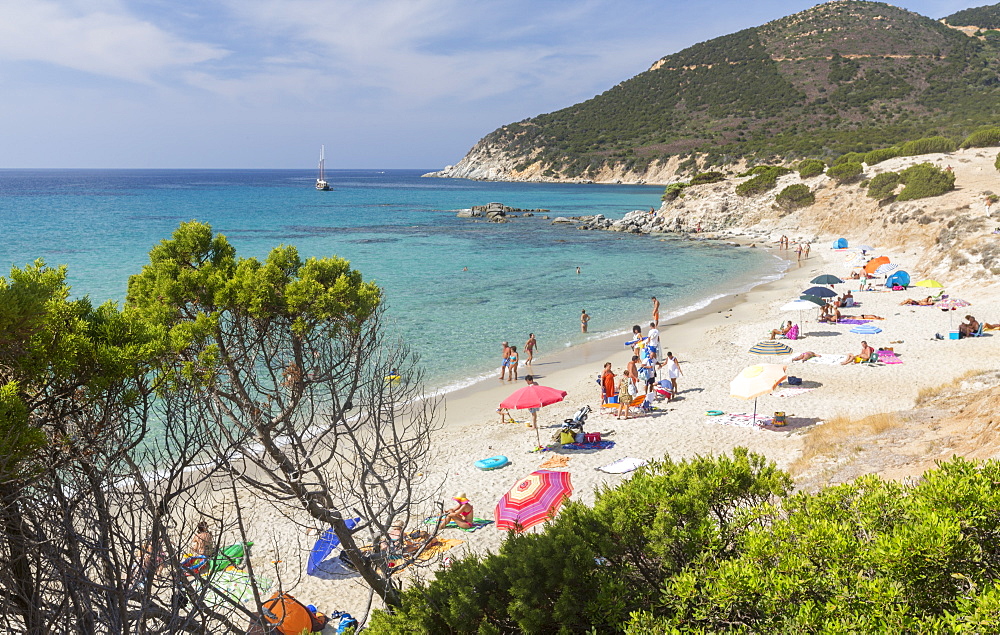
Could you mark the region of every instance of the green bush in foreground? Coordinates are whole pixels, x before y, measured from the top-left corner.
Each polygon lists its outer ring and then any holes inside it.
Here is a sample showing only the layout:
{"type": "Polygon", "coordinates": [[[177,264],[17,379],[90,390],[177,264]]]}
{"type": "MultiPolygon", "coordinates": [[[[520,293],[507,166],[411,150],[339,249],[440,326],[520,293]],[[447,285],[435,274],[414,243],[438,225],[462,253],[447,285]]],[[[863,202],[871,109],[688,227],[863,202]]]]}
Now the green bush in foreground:
{"type": "Polygon", "coordinates": [[[830,167],[827,171],[827,175],[834,179],[840,183],[848,183],[857,180],[861,175],[863,171],[863,167],[861,163],[857,162],[843,162],[830,167]]]}
{"type": "Polygon", "coordinates": [[[979,130],[966,137],[961,144],[961,148],[980,147],[1000,146],[1000,127],[992,127],[979,130]]]}
{"type": "Polygon", "coordinates": [[[596,632],[656,633],[679,632],[997,632],[1000,627],[1000,466],[996,460],[979,464],[957,458],[927,472],[918,484],[886,483],[874,475],[812,493],[790,495],[792,480],[763,457],[738,447],[731,456],[656,462],[637,471],[631,480],[598,491],[593,508],[570,502],[542,533],[509,537],[496,554],[464,557],[430,583],[420,583],[403,593],[402,607],[394,614],[376,612],[369,628],[372,633],[543,633],[596,632]]]}
{"type": "Polygon", "coordinates": [[[797,166],[800,178],[804,179],[820,175],[825,171],[826,165],[822,160],[814,159],[808,159],[800,162],[797,166]]]}
{"type": "Polygon", "coordinates": [[[786,187],[776,196],[775,201],[780,208],[786,211],[790,211],[811,205],[815,202],[815,195],[806,184],[794,184],[786,187]]]}
{"type": "Polygon", "coordinates": [[[868,186],[868,197],[880,200],[886,199],[892,197],[895,189],[900,182],[900,177],[899,173],[893,172],[885,172],[874,177],[870,182],[868,186]]]}
{"type": "Polygon", "coordinates": [[[912,200],[939,195],[954,189],[955,177],[953,172],[942,170],[929,163],[922,163],[903,170],[900,174],[900,182],[905,184],[904,189],[897,195],[896,200],[901,201],[912,200]]]}

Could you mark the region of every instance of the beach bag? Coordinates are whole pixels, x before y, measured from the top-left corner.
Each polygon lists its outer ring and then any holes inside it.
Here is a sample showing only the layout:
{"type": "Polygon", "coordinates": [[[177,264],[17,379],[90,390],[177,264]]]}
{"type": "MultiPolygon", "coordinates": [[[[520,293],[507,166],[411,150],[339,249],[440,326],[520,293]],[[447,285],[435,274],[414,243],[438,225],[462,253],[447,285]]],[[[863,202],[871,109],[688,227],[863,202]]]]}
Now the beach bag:
{"type": "Polygon", "coordinates": [[[570,444],[576,442],[575,436],[572,432],[566,431],[560,432],[560,444],[570,444]]]}
{"type": "Polygon", "coordinates": [[[637,387],[634,382],[630,381],[627,384],[628,394],[633,397],[637,396],[638,392],[637,387]]]}
{"type": "Polygon", "coordinates": [[[802,379],[797,377],[792,376],[788,376],[787,381],[788,385],[793,386],[797,386],[802,384],[802,379]]]}
{"type": "Polygon", "coordinates": [[[643,367],[638,370],[638,374],[640,378],[645,381],[653,378],[653,372],[652,368],[643,367]]]}

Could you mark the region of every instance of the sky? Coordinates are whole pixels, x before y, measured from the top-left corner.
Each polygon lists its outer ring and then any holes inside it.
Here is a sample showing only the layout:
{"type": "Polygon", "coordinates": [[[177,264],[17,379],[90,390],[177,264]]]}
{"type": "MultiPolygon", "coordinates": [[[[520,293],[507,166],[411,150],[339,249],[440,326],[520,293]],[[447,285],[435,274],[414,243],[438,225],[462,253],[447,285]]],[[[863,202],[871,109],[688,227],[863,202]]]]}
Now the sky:
{"type": "MultiPolygon", "coordinates": [[[[581,102],[647,69],[656,60],[693,44],[810,8],[816,1],[732,0],[683,1],[575,0],[0,0],[0,168],[314,168],[321,143],[326,145],[327,168],[438,168],[457,162],[478,139],[502,125],[581,102]]],[[[984,2],[980,0],[909,0],[895,4],[935,19],[984,2]]]]}

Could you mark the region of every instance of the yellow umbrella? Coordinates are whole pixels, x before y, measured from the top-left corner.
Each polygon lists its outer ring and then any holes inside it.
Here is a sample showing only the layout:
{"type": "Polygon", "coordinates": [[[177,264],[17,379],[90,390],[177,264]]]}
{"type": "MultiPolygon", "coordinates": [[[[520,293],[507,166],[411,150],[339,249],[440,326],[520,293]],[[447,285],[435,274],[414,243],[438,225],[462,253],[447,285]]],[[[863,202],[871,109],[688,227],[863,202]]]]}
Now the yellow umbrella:
{"type": "Polygon", "coordinates": [[[787,378],[786,366],[778,364],[760,364],[745,368],[731,381],[730,388],[731,396],[746,400],[754,399],[754,417],[752,421],[756,421],[756,400],[759,396],[771,393],[779,384],[787,378]]]}
{"type": "Polygon", "coordinates": [[[944,285],[937,281],[928,279],[929,280],[922,280],[915,283],[911,286],[921,287],[932,288],[944,288],[944,285]]]}

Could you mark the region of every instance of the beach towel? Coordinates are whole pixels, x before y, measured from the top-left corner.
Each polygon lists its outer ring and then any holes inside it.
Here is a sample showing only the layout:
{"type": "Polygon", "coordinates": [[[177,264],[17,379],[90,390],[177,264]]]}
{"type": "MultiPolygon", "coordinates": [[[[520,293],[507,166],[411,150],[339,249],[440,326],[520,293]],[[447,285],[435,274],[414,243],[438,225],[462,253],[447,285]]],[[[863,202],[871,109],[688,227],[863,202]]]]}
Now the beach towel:
{"type": "Polygon", "coordinates": [[[793,340],[797,340],[799,335],[799,325],[795,324],[789,329],[788,333],[784,335],[784,339],[793,340]]]}
{"type": "Polygon", "coordinates": [[[615,445],[615,441],[603,440],[598,442],[580,443],[564,444],[561,448],[568,450],[601,450],[613,448],[615,445]]]}
{"type": "Polygon", "coordinates": [[[880,361],[886,364],[901,364],[903,363],[893,351],[881,350],[876,352],[880,361]]]}
{"type": "Polygon", "coordinates": [[[626,457],[618,460],[606,465],[594,469],[612,474],[621,474],[630,472],[647,463],[649,461],[630,457],[626,457]]]}
{"type": "Polygon", "coordinates": [[[820,356],[811,358],[805,361],[809,363],[832,365],[840,364],[846,360],[846,355],[840,354],[820,354],[820,356]]]}
{"type": "Polygon", "coordinates": [[[769,424],[773,422],[773,417],[762,414],[757,414],[755,419],[753,414],[739,413],[737,414],[726,414],[719,416],[711,416],[706,418],[711,422],[725,425],[729,425],[745,427],[757,427],[769,424]]]}
{"type": "Polygon", "coordinates": [[[539,469],[550,469],[566,467],[571,457],[563,456],[553,456],[539,465],[539,469]]]}
{"type": "Polygon", "coordinates": [[[839,324],[846,324],[857,325],[866,324],[872,321],[872,320],[859,319],[855,318],[845,318],[838,321],[839,324]]]}
{"type": "MultiPolygon", "coordinates": [[[[478,517],[473,519],[472,523],[472,527],[468,528],[459,527],[454,521],[450,521],[444,528],[447,529],[456,528],[466,532],[472,532],[489,525],[493,524],[494,520],[483,519],[478,517]]],[[[429,517],[422,522],[425,524],[434,524],[440,521],[439,517],[429,517]]]]}
{"type": "Polygon", "coordinates": [[[808,388],[786,387],[787,388],[782,388],[772,393],[771,396],[782,397],[794,397],[813,390],[815,388],[808,388]]]}

